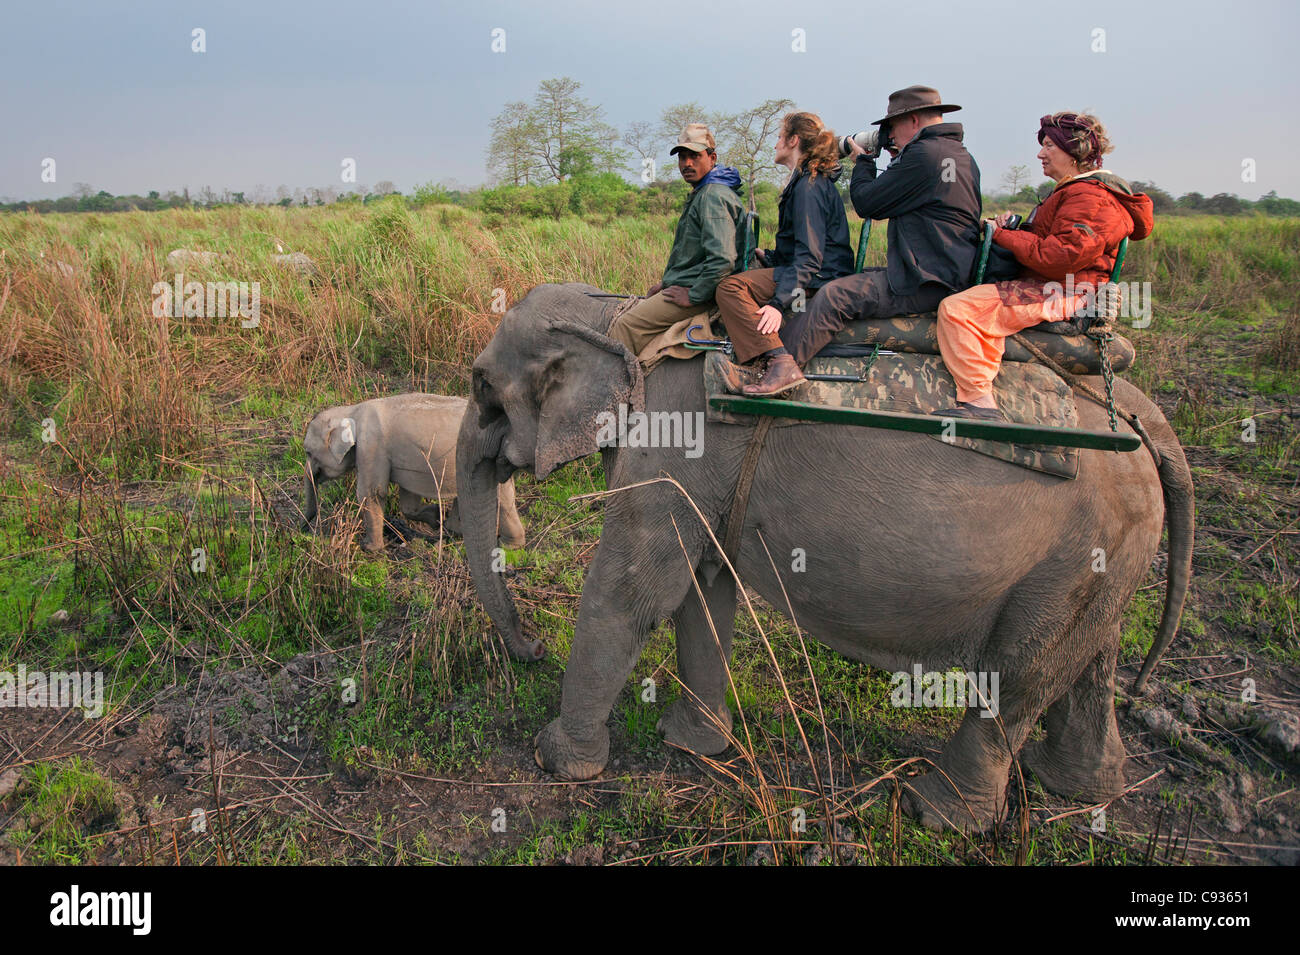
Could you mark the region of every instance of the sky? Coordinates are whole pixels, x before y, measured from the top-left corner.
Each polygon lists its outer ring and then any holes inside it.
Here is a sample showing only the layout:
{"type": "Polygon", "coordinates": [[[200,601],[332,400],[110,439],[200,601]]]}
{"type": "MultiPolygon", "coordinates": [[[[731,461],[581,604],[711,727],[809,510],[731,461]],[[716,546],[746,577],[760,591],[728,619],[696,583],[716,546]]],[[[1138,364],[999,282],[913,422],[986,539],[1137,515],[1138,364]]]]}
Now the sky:
{"type": "Polygon", "coordinates": [[[1105,165],[1122,177],[1156,183],[1171,193],[1300,196],[1297,39],[1300,3],[1156,0],[1008,3],[747,0],[743,2],[532,0],[475,0],[471,3],[128,0],[6,4],[0,20],[0,196],[33,200],[68,195],[79,181],[114,194],[313,186],[354,187],[340,179],[343,159],[354,159],[359,184],[390,180],[404,192],[425,181],[467,187],[484,183],[491,119],[511,100],[531,100],[541,80],[567,75],[582,83],[582,94],[620,130],[636,120],[656,121],[664,107],[694,100],[710,111],[736,111],[786,96],[842,133],[856,132],[884,114],[889,92],[915,83],[933,86],[962,109],[946,118],[964,124],[967,146],[981,167],[985,192],[997,191],[1008,167],[1025,163],[1039,182],[1036,135],[1040,115],[1062,109],[1092,111],[1105,123],[1115,148],[1105,165]],[[194,29],[203,29],[206,52],[192,51],[194,29]],[[492,51],[496,29],[504,31],[504,52],[492,51]],[[55,182],[42,181],[47,159],[53,159],[55,182]]]}

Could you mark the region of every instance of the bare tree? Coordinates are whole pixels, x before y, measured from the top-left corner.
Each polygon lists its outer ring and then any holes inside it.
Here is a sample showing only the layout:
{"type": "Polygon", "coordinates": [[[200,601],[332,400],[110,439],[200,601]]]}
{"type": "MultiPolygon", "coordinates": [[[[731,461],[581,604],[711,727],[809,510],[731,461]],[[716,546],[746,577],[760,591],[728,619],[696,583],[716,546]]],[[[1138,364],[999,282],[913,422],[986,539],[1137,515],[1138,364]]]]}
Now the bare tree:
{"type": "Polygon", "coordinates": [[[695,101],[667,107],[662,111],[658,133],[660,140],[675,144],[686,126],[695,123],[702,123],[708,126],[715,139],[720,157],[724,152],[725,131],[721,128],[727,118],[721,113],[707,111],[695,101]]]}
{"type": "Polygon", "coordinates": [[[780,182],[785,173],[775,164],[773,156],[774,145],[785,114],[794,110],[796,105],[791,99],[783,98],[768,100],[748,110],[723,117],[718,127],[724,131],[727,142],[725,161],[739,170],[751,194],[755,183],[760,180],[780,182]]]}
{"type": "Polygon", "coordinates": [[[373,192],[378,195],[388,195],[398,191],[393,182],[388,180],[381,180],[374,185],[373,192]]]}
{"type": "Polygon", "coordinates": [[[1014,197],[1029,183],[1030,175],[1028,166],[1024,164],[1018,164],[1011,167],[1004,174],[1001,181],[1010,196],[1014,197]]]}
{"type": "Polygon", "coordinates": [[[630,124],[624,132],[622,141],[630,147],[641,161],[641,169],[647,169],[646,160],[656,164],[647,168],[657,168],[657,155],[660,144],[662,140],[654,125],[645,121],[638,121],[630,124]]]}

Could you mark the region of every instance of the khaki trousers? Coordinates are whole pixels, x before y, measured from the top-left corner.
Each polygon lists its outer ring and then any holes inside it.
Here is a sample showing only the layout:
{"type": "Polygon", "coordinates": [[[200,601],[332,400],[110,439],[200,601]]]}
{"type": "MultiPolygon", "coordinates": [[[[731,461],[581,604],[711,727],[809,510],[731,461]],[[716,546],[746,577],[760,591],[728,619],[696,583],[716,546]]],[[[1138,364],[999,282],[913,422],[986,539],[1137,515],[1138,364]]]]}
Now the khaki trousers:
{"type": "Polygon", "coordinates": [[[633,306],[616,318],[608,330],[608,336],[624,344],[634,356],[640,356],[648,344],[658,335],[684,319],[708,312],[712,306],[712,302],[682,307],[673,304],[663,298],[663,293],[659,292],[633,306]]]}

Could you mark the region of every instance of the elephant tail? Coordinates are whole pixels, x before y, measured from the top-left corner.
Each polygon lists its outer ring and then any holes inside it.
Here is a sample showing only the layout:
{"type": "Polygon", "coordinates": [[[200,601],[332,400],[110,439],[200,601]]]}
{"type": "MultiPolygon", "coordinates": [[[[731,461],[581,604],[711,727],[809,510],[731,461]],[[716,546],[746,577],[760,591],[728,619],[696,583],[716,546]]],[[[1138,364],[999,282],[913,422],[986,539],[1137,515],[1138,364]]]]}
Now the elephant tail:
{"type": "Polygon", "coordinates": [[[1195,505],[1191,473],[1182,448],[1172,429],[1161,415],[1154,442],[1159,454],[1158,470],[1164,499],[1169,541],[1166,594],[1163,613],[1155,638],[1132,688],[1133,696],[1143,695],[1149,677],[1176,634],[1190,583],[1194,536],[1195,505]]]}

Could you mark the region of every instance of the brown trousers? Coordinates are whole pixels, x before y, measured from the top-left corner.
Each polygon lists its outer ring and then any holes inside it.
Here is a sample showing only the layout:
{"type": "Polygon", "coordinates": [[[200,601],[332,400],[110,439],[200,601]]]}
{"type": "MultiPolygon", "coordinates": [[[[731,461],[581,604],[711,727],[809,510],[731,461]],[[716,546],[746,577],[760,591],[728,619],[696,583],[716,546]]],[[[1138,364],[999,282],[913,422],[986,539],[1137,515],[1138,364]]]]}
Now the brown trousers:
{"type": "Polygon", "coordinates": [[[770,300],[776,289],[773,269],[753,269],[726,277],[719,284],[715,293],[715,298],[723,322],[734,347],[736,362],[743,364],[768,351],[782,346],[782,341],[778,333],[763,335],[757,329],[759,309],[770,300]]]}

